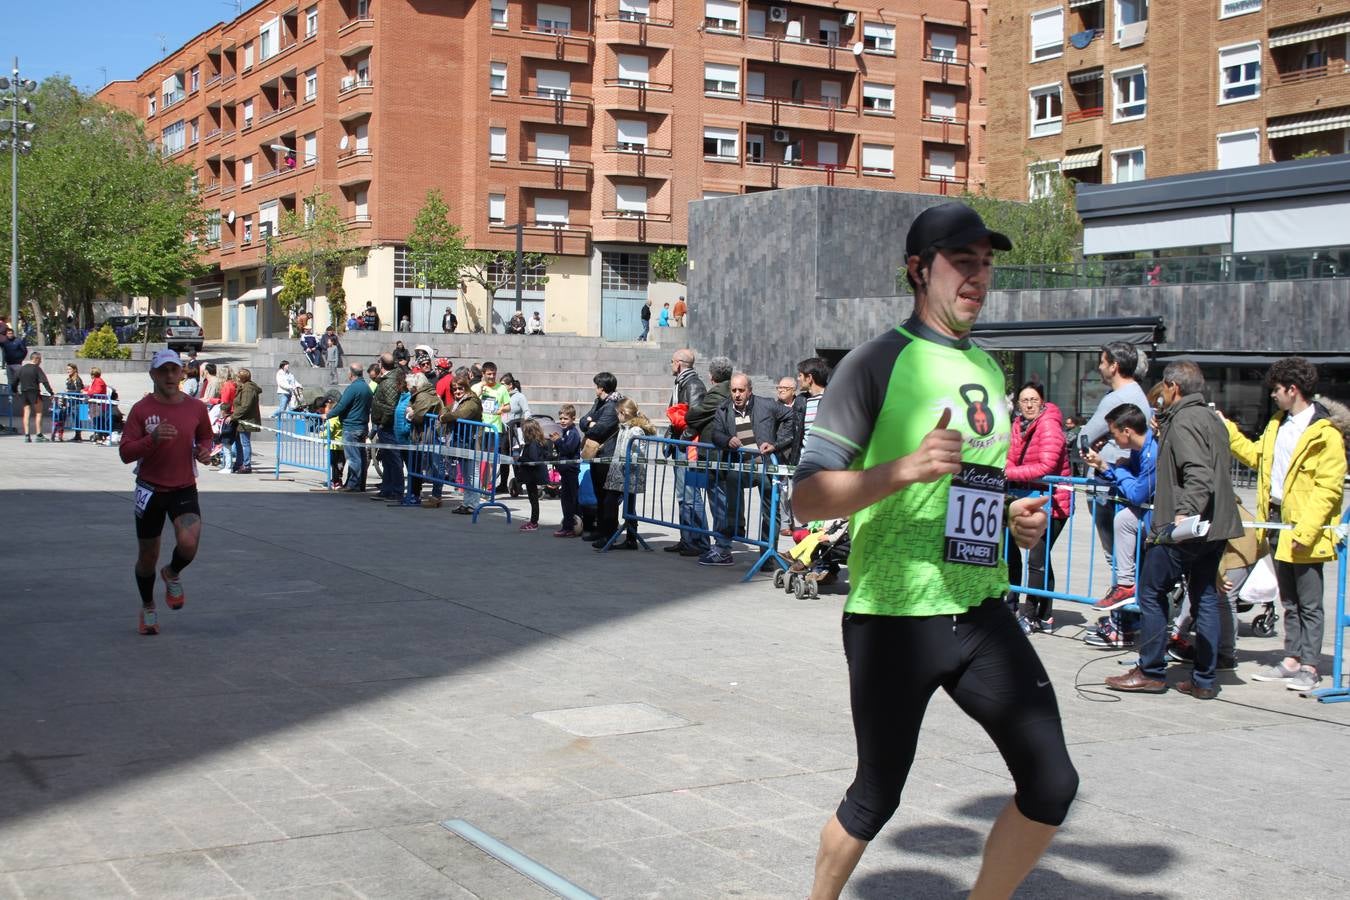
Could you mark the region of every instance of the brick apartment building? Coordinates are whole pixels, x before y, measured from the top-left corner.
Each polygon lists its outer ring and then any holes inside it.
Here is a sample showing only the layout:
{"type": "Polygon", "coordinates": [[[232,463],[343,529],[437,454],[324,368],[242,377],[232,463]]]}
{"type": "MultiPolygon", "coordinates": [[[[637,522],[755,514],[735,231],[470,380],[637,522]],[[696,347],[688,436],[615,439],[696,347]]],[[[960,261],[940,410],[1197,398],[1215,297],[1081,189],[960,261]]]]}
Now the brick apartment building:
{"type": "MultiPolygon", "coordinates": [[[[210,337],[251,341],[258,331],[265,227],[274,228],[316,188],[328,193],[370,255],[343,278],[350,308],[374,302],[387,329],[407,314],[417,330],[435,329],[445,306],[455,303],[462,327],[487,326],[515,308],[513,288],[488,312],[482,291],[421,288],[402,247],[429,187],[442,189],[470,247],[514,249],[519,222],[526,250],[551,254],[547,284],[528,277],[522,293],[526,312],[542,311],[549,330],[625,339],[638,334],[637,310],[652,290],[647,256],[654,245],[684,245],[690,201],[776,188],[821,185],[950,194],[984,181],[984,7],[957,0],[894,0],[852,9],[829,0],[456,0],[433,4],[392,0],[264,0],[229,22],[214,25],[130,82],[113,82],[99,96],[135,112],[171,158],[193,165],[211,221],[208,260],[215,268],[179,306],[198,315],[210,337]]],[[[278,316],[263,309],[262,332],[278,330],[278,316]]],[[[316,302],[317,322],[326,325],[326,307],[316,302]]]]}
{"type": "Polygon", "coordinates": [[[998,0],[990,7],[990,69],[988,173],[990,192],[1009,198],[1033,197],[1048,189],[1054,172],[1084,183],[1111,183],[1284,161],[1309,152],[1350,153],[1350,7],[1325,0],[1178,0],[1150,5],[1146,0],[998,0]]]}

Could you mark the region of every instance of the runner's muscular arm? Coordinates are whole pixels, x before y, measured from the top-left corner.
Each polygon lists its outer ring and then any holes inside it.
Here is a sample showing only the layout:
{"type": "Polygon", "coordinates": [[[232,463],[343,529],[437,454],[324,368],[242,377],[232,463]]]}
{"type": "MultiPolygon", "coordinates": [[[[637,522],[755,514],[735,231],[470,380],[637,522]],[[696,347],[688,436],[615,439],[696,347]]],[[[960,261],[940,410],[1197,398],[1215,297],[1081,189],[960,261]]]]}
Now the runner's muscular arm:
{"type": "Polygon", "coordinates": [[[195,441],[197,449],[196,458],[201,464],[209,464],[214,447],[214,437],[207,410],[203,404],[200,410],[195,436],[195,441]]]}
{"type": "Polygon", "coordinates": [[[799,479],[794,486],[793,508],[799,518],[805,520],[844,518],[913,484],[935,482],[944,476],[960,473],[961,433],[948,427],[952,413],[948,408],[942,414],[935,428],[926,435],[915,451],[898,459],[863,470],[843,469],[818,469],[799,479]]]}

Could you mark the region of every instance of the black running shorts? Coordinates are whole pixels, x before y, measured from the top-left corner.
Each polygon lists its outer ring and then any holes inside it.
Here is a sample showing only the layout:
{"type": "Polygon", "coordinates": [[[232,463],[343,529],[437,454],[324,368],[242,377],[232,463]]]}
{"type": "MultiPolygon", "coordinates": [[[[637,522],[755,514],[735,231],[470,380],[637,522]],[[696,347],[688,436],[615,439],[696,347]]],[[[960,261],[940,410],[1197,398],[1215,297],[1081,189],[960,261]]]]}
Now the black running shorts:
{"type": "Polygon", "coordinates": [[[1016,785],[1015,801],[1020,812],[1033,821],[1056,826],[1061,824],[1075,795],[1079,779],[1067,752],[1055,695],[1041,661],[1000,598],[992,598],[957,616],[904,617],[845,613],[843,620],[843,641],[849,669],[852,710],[858,754],[857,773],[836,813],[843,828],[853,837],[869,842],[896,811],[914,758],[918,736],[928,701],[938,688],[944,689],[964,712],[982,725],[1007,763],[1016,785]]]}
{"type": "Polygon", "coordinates": [[[163,490],[138,482],[135,491],[135,525],[138,539],[154,539],[161,535],[166,516],[170,521],[175,521],[181,516],[187,514],[200,515],[197,487],[193,486],[171,490],[163,490]]]}

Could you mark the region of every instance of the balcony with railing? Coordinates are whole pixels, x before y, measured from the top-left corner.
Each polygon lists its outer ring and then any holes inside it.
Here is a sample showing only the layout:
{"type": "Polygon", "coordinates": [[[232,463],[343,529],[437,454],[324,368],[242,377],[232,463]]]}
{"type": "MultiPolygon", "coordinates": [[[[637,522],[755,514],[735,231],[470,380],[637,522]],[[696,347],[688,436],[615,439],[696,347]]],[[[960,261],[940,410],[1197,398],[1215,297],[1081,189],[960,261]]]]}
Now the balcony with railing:
{"type": "Polygon", "coordinates": [[[922,118],[921,129],[921,140],[932,143],[964,145],[968,143],[968,125],[965,120],[953,117],[928,115],[922,118]]]}
{"type": "Polygon", "coordinates": [[[928,173],[921,176],[919,186],[919,192],[944,196],[961,195],[966,189],[966,179],[958,176],[928,173]]]}
{"type": "Polygon", "coordinates": [[[492,99],[520,105],[519,115],[522,122],[541,123],[577,127],[590,126],[593,104],[592,98],[569,92],[565,93],[545,90],[525,90],[515,97],[495,94],[492,99]]]}
{"type": "Polygon", "coordinates": [[[936,56],[930,55],[923,58],[921,65],[921,79],[926,82],[966,86],[969,82],[968,61],[957,57],[942,55],[936,56]]]}
{"type": "Polygon", "coordinates": [[[1338,279],[1350,277],[1350,247],[1331,247],[1272,252],[1110,260],[1094,259],[1071,263],[1024,266],[999,266],[995,268],[993,286],[996,290],[1049,290],[1128,286],[1161,287],[1203,283],[1287,281],[1317,279],[1338,279]]]}
{"type": "Polygon", "coordinates": [[[588,192],[591,187],[592,162],[588,161],[535,156],[513,161],[506,159],[492,159],[489,166],[495,170],[509,170],[515,173],[519,184],[526,188],[571,192],[588,192]]]}
{"type": "Polygon", "coordinates": [[[673,110],[673,84],[628,78],[606,78],[603,83],[613,98],[612,105],[623,109],[636,110],[647,112],[668,113],[673,110]]]}
{"type": "Polygon", "coordinates": [[[672,176],[669,161],[673,151],[669,148],[658,148],[628,143],[603,146],[604,158],[597,166],[597,173],[644,178],[668,179],[672,176]]]}
{"type": "Polygon", "coordinates": [[[748,121],[776,126],[835,132],[841,123],[855,122],[857,115],[857,108],[844,104],[840,98],[816,96],[808,97],[789,97],[765,95],[746,95],[746,117],[748,121]]]}
{"type": "Polygon", "coordinates": [[[822,41],[796,37],[764,34],[746,33],[743,43],[746,57],[751,60],[761,60],[790,65],[831,70],[857,71],[859,67],[858,58],[854,56],[849,46],[843,45],[836,40],[822,41]]]}
{"type": "Polygon", "coordinates": [[[650,240],[656,242],[666,242],[672,240],[671,227],[674,218],[670,212],[658,212],[634,209],[608,209],[601,212],[602,224],[596,230],[596,240],[636,241],[644,243],[650,240]]]}
{"type": "Polygon", "coordinates": [[[592,60],[594,51],[594,39],[590,34],[576,33],[553,26],[542,26],[537,23],[525,23],[519,32],[493,31],[494,36],[513,39],[516,51],[524,58],[539,59],[588,65],[592,60]]]}
{"type": "Polygon", "coordinates": [[[342,220],[345,227],[350,230],[369,230],[372,226],[372,220],[369,213],[355,213],[346,217],[342,220]]]}
{"type": "Polygon", "coordinates": [[[264,113],[256,120],[256,125],[272,122],[280,119],[292,112],[297,108],[297,103],[293,97],[277,108],[264,113]]]}
{"type": "Polygon", "coordinates": [[[777,189],[791,187],[816,186],[835,186],[841,179],[852,181],[858,174],[858,169],[854,166],[815,162],[808,160],[797,162],[747,160],[745,164],[743,183],[750,187],[777,189]]]}
{"type": "Polygon", "coordinates": [[[669,49],[674,47],[675,38],[672,19],[611,7],[598,27],[601,37],[606,38],[606,42],[633,46],[669,49]]]}
{"type": "MultiPolygon", "coordinates": [[[[565,255],[585,255],[590,251],[591,229],[588,225],[539,222],[522,226],[522,238],[525,252],[565,255]]],[[[493,224],[489,226],[489,235],[496,240],[490,240],[491,247],[503,249],[515,249],[516,226],[493,224]]],[[[580,210],[572,210],[572,216],[585,214],[580,210]]]]}

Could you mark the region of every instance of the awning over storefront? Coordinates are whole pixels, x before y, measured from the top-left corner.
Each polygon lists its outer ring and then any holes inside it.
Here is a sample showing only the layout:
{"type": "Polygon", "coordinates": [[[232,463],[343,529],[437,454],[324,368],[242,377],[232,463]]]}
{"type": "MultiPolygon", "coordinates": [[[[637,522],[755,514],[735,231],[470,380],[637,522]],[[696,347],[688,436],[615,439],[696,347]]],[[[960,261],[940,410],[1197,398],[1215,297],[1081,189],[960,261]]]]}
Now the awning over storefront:
{"type": "Polygon", "coordinates": [[[1041,351],[1092,352],[1113,341],[1152,346],[1165,340],[1165,327],[1161,317],[1128,317],[1122,318],[1072,319],[1067,320],[985,323],[977,324],[972,332],[972,340],[986,351],[1041,351]]]}
{"type": "Polygon", "coordinates": [[[1274,48],[1350,33],[1350,15],[1315,23],[1311,23],[1273,31],[1269,39],[1269,47],[1274,48]]]}
{"type": "Polygon", "coordinates": [[[1063,159],[1060,165],[1061,172],[1091,167],[1099,164],[1102,154],[1102,148],[1088,151],[1068,154],[1063,159]]]}
{"type": "Polygon", "coordinates": [[[1267,128],[1267,139],[1274,139],[1333,130],[1350,127],[1350,107],[1340,107],[1335,109],[1301,116],[1269,124],[1267,128]]]}
{"type": "Polygon", "coordinates": [[[249,290],[233,300],[232,302],[241,303],[260,302],[266,295],[266,287],[261,287],[249,290]]]}

